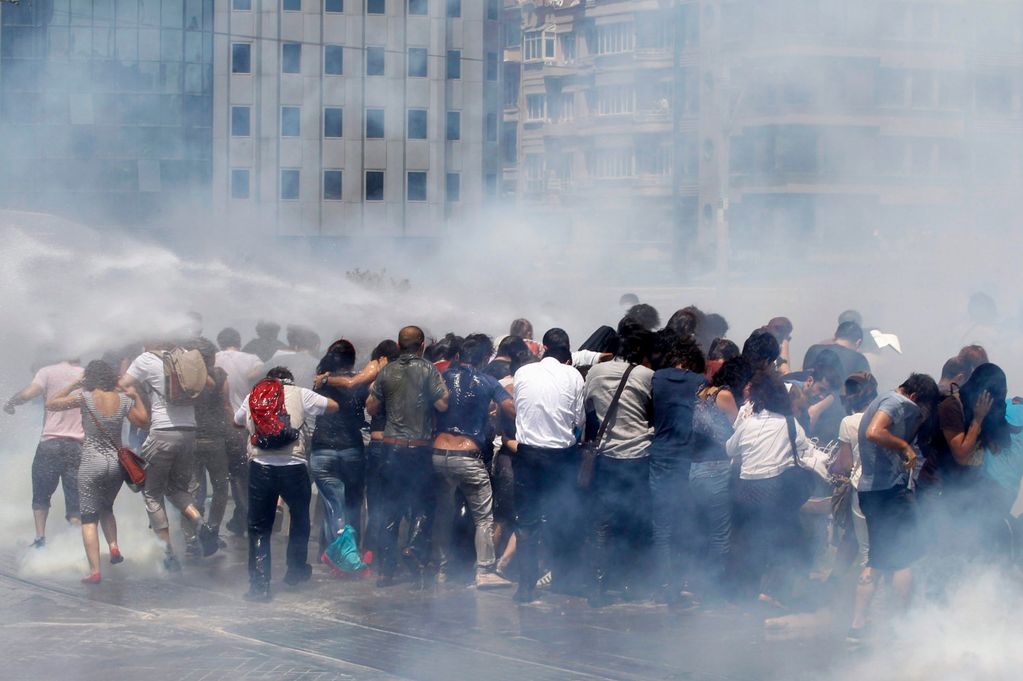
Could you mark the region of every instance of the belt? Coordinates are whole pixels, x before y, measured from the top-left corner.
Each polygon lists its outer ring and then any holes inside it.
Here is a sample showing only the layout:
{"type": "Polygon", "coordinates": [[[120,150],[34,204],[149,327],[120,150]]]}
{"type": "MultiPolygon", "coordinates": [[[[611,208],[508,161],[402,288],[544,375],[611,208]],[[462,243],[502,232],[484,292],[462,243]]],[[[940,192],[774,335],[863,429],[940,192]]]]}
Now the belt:
{"type": "Polygon", "coordinates": [[[386,444],[395,445],[405,447],[419,447],[432,446],[432,440],[424,439],[403,439],[384,436],[381,441],[386,444]]]}
{"type": "Polygon", "coordinates": [[[455,450],[434,448],[434,455],[449,456],[451,455],[462,456],[479,460],[483,460],[483,455],[480,449],[468,450],[455,450]]]}

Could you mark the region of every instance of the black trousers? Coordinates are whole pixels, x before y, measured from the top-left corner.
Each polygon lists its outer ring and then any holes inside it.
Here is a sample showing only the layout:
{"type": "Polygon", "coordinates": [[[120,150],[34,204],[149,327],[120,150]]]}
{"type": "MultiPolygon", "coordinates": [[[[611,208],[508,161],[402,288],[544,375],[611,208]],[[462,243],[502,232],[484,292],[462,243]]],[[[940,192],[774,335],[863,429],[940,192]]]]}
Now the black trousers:
{"type": "Polygon", "coordinates": [[[612,564],[616,566],[616,576],[632,587],[637,580],[636,568],[646,563],[644,554],[650,550],[652,540],[650,466],[648,457],[632,459],[616,459],[599,456],[594,480],[597,501],[595,542],[594,546],[596,581],[601,590],[608,588],[612,564]]]}
{"type": "Polygon", "coordinates": [[[561,449],[548,449],[519,444],[517,454],[512,457],[516,519],[517,551],[520,573],[519,581],[520,589],[528,590],[534,587],[539,577],[541,534],[547,549],[548,563],[552,573],[552,583],[569,590],[583,588],[585,580],[582,556],[586,533],[581,493],[577,484],[579,454],[577,446],[561,449]]]}
{"type": "Polygon", "coordinates": [[[434,503],[434,475],[432,461],[433,447],[412,447],[383,444],[379,451],[379,457],[370,464],[377,479],[371,489],[379,496],[371,508],[379,509],[379,524],[374,529],[380,560],[380,575],[388,577],[393,576],[397,568],[399,532],[402,518],[407,516],[409,520],[408,535],[404,552],[422,568],[429,559],[434,503]]]}
{"type": "Polygon", "coordinates": [[[248,533],[249,537],[249,569],[250,583],[255,586],[263,586],[269,584],[271,577],[271,555],[270,542],[276,511],[278,496],[289,506],[290,524],[287,552],[287,564],[289,568],[299,568],[307,565],[310,522],[311,481],[305,464],[292,464],[281,466],[273,466],[250,461],[248,469],[249,485],[248,533]]]}

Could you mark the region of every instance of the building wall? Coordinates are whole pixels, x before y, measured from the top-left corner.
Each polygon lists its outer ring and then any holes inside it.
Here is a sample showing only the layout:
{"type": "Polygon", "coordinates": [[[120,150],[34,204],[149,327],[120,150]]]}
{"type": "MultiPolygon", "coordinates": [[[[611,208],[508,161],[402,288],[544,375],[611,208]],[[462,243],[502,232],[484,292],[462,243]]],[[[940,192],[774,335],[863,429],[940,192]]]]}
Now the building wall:
{"type": "Polygon", "coordinates": [[[498,143],[500,88],[500,26],[496,3],[465,0],[460,2],[387,0],[378,4],[364,0],[288,0],[251,0],[251,10],[239,9],[237,1],[217,7],[218,34],[215,53],[214,191],[219,207],[232,219],[262,223],[270,233],[301,236],[337,236],[440,237],[447,224],[471,219],[496,190],[499,168],[498,143]],[[237,44],[251,44],[251,73],[232,73],[232,52],[237,44]],[[232,134],[232,107],[250,107],[249,135],[232,134]],[[283,45],[300,45],[300,73],[284,73],[283,45]],[[300,130],[297,137],[282,128],[282,107],[300,107],[300,130]],[[341,109],[341,137],[326,136],[325,109],[341,109]],[[327,74],[328,52],[338,48],[343,56],[342,74],[327,74]],[[367,123],[376,123],[372,110],[383,110],[383,136],[367,137],[367,123]],[[448,112],[460,114],[459,139],[448,139],[448,112]],[[409,110],[426,111],[425,132],[409,125],[409,110]],[[366,173],[383,173],[383,193],[376,195],[366,173]],[[287,171],[299,171],[298,193],[288,192],[287,171]],[[426,76],[410,71],[425,49],[426,76]],[[231,184],[247,171],[249,179],[248,193],[231,184]],[[408,173],[425,173],[425,196],[420,192],[419,175],[410,185],[408,173]],[[341,196],[327,186],[341,171],[341,196]],[[455,51],[450,64],[461,72],[448,77],[449,54],[455,51]],[[383,75],[369,75],[383,57],[383,75]],[[457,16],[449,16],[449,10],[458,7],[457,16]],[[410,49],[419,51],[411,62],[410,49]]]}

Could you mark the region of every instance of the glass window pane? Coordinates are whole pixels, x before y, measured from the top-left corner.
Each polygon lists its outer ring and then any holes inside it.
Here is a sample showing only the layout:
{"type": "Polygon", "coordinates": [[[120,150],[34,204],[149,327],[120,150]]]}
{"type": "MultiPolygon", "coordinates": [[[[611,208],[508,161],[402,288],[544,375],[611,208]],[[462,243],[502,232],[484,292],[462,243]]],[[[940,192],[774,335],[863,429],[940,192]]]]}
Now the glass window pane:
{"type": "Polygon", "coordinates": [[[186,62],[201,63],[203,59],[203,42],[204,34],[197,31],[186,31],[185,36],[185,53],[184,58],[186,62]]]}
{"type": "Polygon", "coordinates": [[[460,200],[460,174],[456,173],[447,173],[446,178],[446,200],[449,202],[456,202],[460,200]]]}
{"type": "MultiPolygon", "coordinates": [[[[140,24],[144,26],[155,27],[160,26],[160,0],[139,0],[140,16],[140,24]]],[[[72,11],[74,11],[74,4],[81,0],[73,0],[72,11]]]]}
{"type": "Polygon", "coordinates": [[[420,171],[412,171],[407,173],[407,201],[425,201],[427,192],[427,173],[420,171]]]}
{"type": "Polygon", "coordinates": [[[238,137],[246,137],[250,136],[251,111],[249,106],[233,106],[231,110],[231,135],[238,137]]]}
{"type": "Polygon", "coordinates": [[[324,137],[331,138],[339,138],[343,136],[343,110],[339,107],[329,107],[324,109],[324,137]]]}
{"type": "Polygon", "coordinates": [[[285,106],[281,108],[281,137],[297,137],[300,135],[301,107],[285,106]]]}
{"type": "Polygon", "coordinates": [[[385,0],[366,0],[366,8],[367,14],[385,14],[385,0]]]}
{"type": "Polygon", "coordinates": [[[297,43],[282,43],[282,72],[294,74],[301,72],[301,44],[297,43]]]}
{"type": "Polygon", "coordinates": [[[231,194],[233,199],[248,199],[250,194],[249,187],[250,171],[247,169],[232,169],[231,174],[231,194]]]}
{"type": "Polygon", "coordinates": [[[299,198],[300,176],[300,171],[296,169],[281,169],[280,196],[281,200],[296,200],[299,198]]]}
{"type": "Polygon", "coordinates": [[[343,75],[343,47],[339,45],[327,45],[324,49],[324,73],[328,75],[343,75]]]}
{"type": "Polygon", "coordinates": [[[447,0],[447,16],[454,18],[461,16],[461,0],[447,0]]]}
{"type": "Polygon", "coordinates": [[[427,7],[428,3],[427,0],[408,0],[408,14],[416,16],[425,16],[427,13],[427,7]]]}
{"type": "Polygon", "coordinates": [[[232,46],[232,72],[246,74],[251,72],[251,45],[247,43],[234,43],[232,46]]]}
{"type": "Polygon", "coordinates": [[[324,170],[323,200],[342,200],[342,170],[324,170]]]}
{"type": "Polygon", "coordinates": [[[163,30],[161,33],[161,61],[170,62],[180,62],[183,58],[183,32],[179,30],[163,30]]]}
{"type": "Polygon", "coordinates": [[[461,72],[461,54],[460,50],[447,50],[447,79],[459,79],[461,72]]]}
{"type": "Polygon", "coordinates": [[[232,8],[237,11],[247,11],[251,10],[251,0],[232,0],[232,8]]]}
{"type": "Polygon", "coordinates": [[[427,111],[422,109],[412,109],[408,111],[408,130],[407,134],[409,139],[427,139],[427,111]]]}
{"type": "Polygon", "coordinates": [[[384,138],[384,109],[366,109],[366,138],[384,138]]]}
{"type": "Polygon", "coordinates": [[[284,11],[301,11],[301,0],[282,0],[282,7],[284,11]]]}
{"type": "Polygon", "coordinates": [[[324,8],[326,12],[337,13],[343,12],[343,0],[325,0],[324,8]]]}
{"type": "Polygon", "coordinates": [[[202,0],[186,0],[185,5],[185,9],[184,26],[186,30],[201,31],[203,27],[203,22],[202,13],[203,9],[202,0]]]}
{"type": "Polygon", "coordinates": [[[366,47],[366,74],[369,76],[380,76],[385,74],[385,47],[366,47]]]}
{"type": "Polygon", "coordinates": [[[182,28],[183,24],[183,4],[181,0],[163,0],[162,5],[161,26],[171,28],[182,28]]]}
{"type": "Polygon", "coordinates": [[[409,48],[408,53],[408,77],[427,77],[428,73],[427,48],[409,48]]]}
{"type": "Polygon", "coordinates": [[[460,112],[454,111],[447,112],[446,127],[446,139],[451,141],[460,140],[460,112]]]}
{"type": "Polygon", "coordinates": [[[367,171],[365,175],[365,197],[367,201],[382,201],[384,198],[384,171],[367,171]]]}

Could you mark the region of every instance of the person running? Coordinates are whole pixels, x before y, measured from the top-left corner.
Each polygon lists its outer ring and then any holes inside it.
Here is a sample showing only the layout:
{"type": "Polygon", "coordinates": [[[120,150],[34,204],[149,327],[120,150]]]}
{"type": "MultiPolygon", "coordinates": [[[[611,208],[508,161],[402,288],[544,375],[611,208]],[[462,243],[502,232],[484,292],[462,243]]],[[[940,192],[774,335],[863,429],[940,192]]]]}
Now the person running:
{"type": "Polygon", "coordinates": [[[145,427],[149,420],[145,404],[133,387],[122,393],[117,391],[118,376],[114,368],[102,361],[96,360],[87,364],[82,378],[59,391],[46,401],[47,409],[58,411],[78,409],[82,419],[84,436],[78,480],[81,509],[81,527],[83,543],[89,566],[89,574],[81,579],[83,584],[97,584],[101,582],[100,553],[98,527],[101,527],[109,548],[111,565],[124,561],[118,545],[116,520],[113,513],[113,504],[122,486],[124,474],[118,458],[123,424],[126,417],[136,427],[145,427]]]}
{"type": "Polygon", "coordinates": [[[255,328],[258,337],[250,341],[242,348],[243,352],[255,355],[263,362],[268,362],[278,350],[286,350],[289,346],[279,340],[280,325],[275,322],[260,320],[255,328]]]}
{"type": "MultiPolygon", "coordinates": [[[[80,522],[79,496],[77,478],[81,456],[81,448],[84,435],[80,413],[75,411],[45,409],[42,434],[32,464],[32,505],[36,535],[31,547],[42,548],[46,541],[46,524],[52,496],[59,483],[63,488],[66,520],[73,525],[80,522]]],[[[10,398],[4,406],[4,412],[14,415],[16,407],[40,396],[45,400],[63,388],[81,379],[83,371],[77,358],[39,368],[31,383],[10,398]]]]}
{"type": "Polygon", "coordinates": [[[866,566],[869,553],[869,539],[865,519],[859,503],[858,492],[862,469],[858,435],[864,412],[877,397],[877,382],[872,374],[859,372],[850,375],[844,382],[843,403],[850,413],[840,423],[838,439],[840,443],[835,463],[835,469],[841,475],[848,478],[851,494],[851,502],[848,508],[848,517],[835,519],[836,525],[840,527],[851,522],[853,532],[856,542],[855,565],[860,571],[866,566]]]}
{"type": "MultiPolygon", "coordinates": [[[[376,414],[371,416],[369,425],[370,439],[366,447],[366,509],[367,513],[366,530],[363,540],[363,561],[371,565],[379,551],[382,523],[385,507],[382,490],[383,438],[387,420],[386,412],[382,407],[376,414]]],[[[390,362],[397,360],[401,353],[395,340],[387,339],[380,342],[372,351],[370,361],[361,373],[370,372],[374,381],[380,370],[390,362]]],[[[328,383],[332,385],[342,377],[328,377],[328,383]]]]}
{"type": "Polygon", "coordinates": [[[366,408],[371,417],[386,410],[382,458],[380,469],[381,487],[380,491],[383,513],[381,532],[378,587],[394,585],[397,562],[399,525],[406,510],[410,516],[408,539],[402,553],[420,588],[425,586],[425,565],[430,555],[429,546],[433,506],[432,432],[434,415],[448,409],[448,389],[436,368],[422,357],[425,346],[425,337],[420,327],[408,326],[400,331],[398,340],[401,356],[381,369],[371,389],[366,408]]]}
{"type": "Polygon", "coordinates": [[[245,424],[251,436],[248,443],[249,469],[249,509],[248,528],[249,542],[248,565],[250,587],[244,598],[251,601],[266,602],[271,599],[271,550],[270,541],[279,498],[286,503],[290,512],[285,583],[294,586],[310,579],[312,570],[308,562],[308,545],[310,526],[311,483],[308,470],[308,448],[313,417],[338,412],[338,403],[309,389],[295,386],[293,376],[287,368],[276,367],[267,372],[266,379],[254,386],[254,392],[234,414],[234,423],[245,424]],[[288,437],[264,438],[252,414],[253,394],[264,388],[270,393],[279,389],[287,416],[288,437]]]}
{"type": "Polygon", "coordinates": [[[816,344],[810,347],[805,354],[802,367],[804,371],[811,370],[816,364],[817,355],[826,350],[833,352],[837,355],[841,366],[842,375],[838,378],[843,382],[848,375],[855,373],[870,373],[870,364],[859,349],[863,342],[863,330],[858,324],[852,321],[844,321],[837,326],[832,343],[816,344]]]}
{"type": "Polygon", "coordinates": [[[467,337],[462,343],[456,365],[451,367],[443,375],[449,393],[448,410],[438,414],[432,464],[437,477],[437,507],[434,525],[433,552],[438,571],[438,583],[444,583],[449,576],[452,529],[454,524],[456,493],[460,491],[465,498],[474,523],[476,559],[475,584],[478,589],[511,586],[511,582],[494,573],[496,561],[493,532],[493,491],[483,455],[484,447],[489,445],[487,435],[491,403],[496,404],[505,417],[514,418],[514,401],[495,378],[481,371],[493,351],[492,341],[482,333],[467,337]]]}

